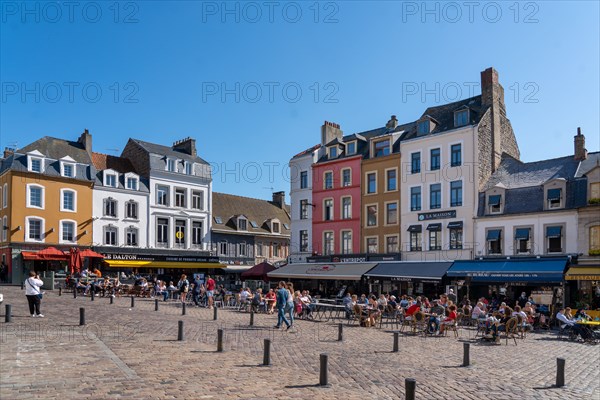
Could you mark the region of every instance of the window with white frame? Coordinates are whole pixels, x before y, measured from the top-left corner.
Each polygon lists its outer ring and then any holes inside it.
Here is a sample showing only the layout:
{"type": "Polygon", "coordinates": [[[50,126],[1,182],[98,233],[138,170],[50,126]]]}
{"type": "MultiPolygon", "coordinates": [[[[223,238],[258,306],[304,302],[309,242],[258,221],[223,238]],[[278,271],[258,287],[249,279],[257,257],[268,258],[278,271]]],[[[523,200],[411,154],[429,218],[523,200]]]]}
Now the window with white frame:
{"type": "Polygon", "coordinates": [[[368,237],[370,238],[366,238],[366,247],[367,253],[375,254],[379,252],[378,247],[378,238],[376,237],[368,237]]]}
{"type": "Polygon", "coordinates": [[[256,256],[259,257],[263,257],[264,255],[263,246],[264,248],[263,243],[256,243],[256,256]]]}
{"type": "Polygon", "coordinates": [[[126,181],[126,185],[127,189],[137,191],[138,189],[138,179],[134,177],[127,177],[126,181]]]}
{"type": "Polygon", "coordinates": [[[559,225],[554,226],[546,226],[546,231],[547,253],[563,253],[563,245],[562,236],[563,226],[559,225]]]}
{"type": "Polygon", "coordinates": [[[386,191],[393,191],[397,190],[397,173],[396,169],[391,169],[386,171],[386,191]]]}
{"type": "Polygon", "coordinates": [[[247,219],[242,217],[240,217],[239,219],[238,217],[237,226],[238,230],[243,231],[247,231],[247,219]]]}
{"type": "Polygon", "coordinates": [[[452,181],[450,184],[450,202],[451,207],[463,206],[462,205],[462,181],[458,180],[460,181],[452,181]]]}
{"type": "Polygon", "coordinates": [[[29,162],[28,169],[31,172],[42,173],[43,171],[43,158],[29,156],[28,159],[29,162]]]}
{"type": "Polygon", "coordinates": [[[307,199],[303,199],[301,200],[300,201],[300,219],[308,219],[308,207],[309,207],[307,199]]]}
{"type": "Polygon", "coordinates": [[[323,235],[323,255],[330,255],[334,253],[334,236],[333,232],[324,232],[323,235]]]}
{"type": "Polygon", "coordinates": [[[562,189],[560,188],[555,188],[551,189],[547,189],[547,208],[551,209],[560,208],[561,208],[562,204],[562,189]]]}
{"type": "Polygon", "coordinates": [[[429,237],[429,251],[441,250],[441,223],[428,224],[427,229],[429,237]]]}
{"type": "Polygon", "coordinates": [[[61,175],[64,177],[74,177],[75,175],[75,164],[71,163],[61,162],[61,175]]]}
{"type": "Polygon", "coordinates": [[[399,245],[398,236],[389,236],[387,237],[386,238],[386,253],[390,254],[391,253],[398,253],[399,251],[399,245]]]}
{"type": "Polygon", "coordinates": [[[45,201],[44,196],[44,187],[39,185],[31,184],[27,184],[27,207],[31,208],[35,208],[44,209],[44,205],[45,201]]]}
{"type": "Polygon", "coordinates": [[[435,148],[430,150],[430,170],[439,170],[440,168],[440,155],[441,153],[439,148],[435,148]]]}
{"type": "Polygon", "coordinates": [[[117,187],[117,176],[114,174],[105,172],[104,179],[104,185],[108,187],[117,187]]]}
{"type": "Polygon", "coordinates": [[[133,219],[137,220],[138,218],[138,203],[133,200],[131,200],[125,203],[126,216],[125,214],[125,217],[129,219],[133,219]]]}
{"type": "Polygon", "coordinates": [[[342,231],[341,234],[341,253],[344,254],[351,254],[352,252],[352,232],[350,231],[342,231]]]}
{"type": "Polygon", "coordinates": [[[398,222],[398,204],[394,202],[395,203],[390,203],[386,204],[386,224],[389,225],[397,224],[398,222]]]}
{"type": "Polygon", "coordinates": [[[342,170],[342,186],[345,187],[350,186],[351,184],[351,170],[350,168],[346,168],[342,170]]]}
{"type": "Polygon", "coordinates": [[[193,192],[192,190],[192,208],[198,210],[203,210],[204,208],[204,199],[203,192],[198,190],[194,190],[193,192]]]}
{"type": "Polygon", "coordinates": [[[244,242],[242,243],[238,243],[238,256],[245,257],[247,254],[246,243],[244,242]]]}
{"type": "Polygon", "coordinates": [[[502,254],[502,229],[497,228],[487,230],[486,239],[488,244],[487,249],[489,255],[497,255],[502,254]]]}
{"type": "Polygon", "coordinates": [[[114,246],[118,245],[117,236],[118,231],[117,227],[110,225],[104,227],[104,244],[107,245],[114,246]]]}
{"type": "Polygon", "coordinates": [[[228,246],[227,242],[223,242],[225,241],[219,243],[219,255],[223,255],[224,256],[228,255],[228,246]]]}
{"type": "Polygon", "coordinates": [[[455,112],[454,115],[454,125],[455,127],[459,127],[464,126],[468,124],[469,110],[467,109],[463,109],[465,110],[460,110],[455,112]]]}
{"type": "Polygon", "coordinates": [[[366,178],[367,189],[366,192],[368,194],[373,194],[377,192],[377,174],[373,172],[374,173],[367,173],[366,178]]]}
{"type": "Polygon", "coordinates": [[[186,234],[186,221],[184,220],[175,220],[175,247],[181,248],[185,248],[186,234]]]}
{"type": "Polygon", "coordinates": [[[377,206],[378,205],[374,204],[373,205],[369,205],[366,207],[367,211],[367,224],[365,224],[369,227],[377,226],[377,206]]]}
{"type": "Polygon", "coordinates": [[[193,175],[193,164],[194,163],[186,162],[185,167],[185,173],[188,175],[193,175]]]}
{"type": "Polygon", "coordinates": [[[301,171],[300,176],[300,188],[302,189],[304,189],[308,188],[308,171],[301,171]]]}
{"type": "Polygon", "coordinates": [[[203,223],[200,221],[193,221],[192,224],[192,246],[196,247],[197,248],[201,246],[202,245],[203,233],[203,223]]]}
{"type": "Polygon", "coordinates": [[[463,237],[463,226],[462,222],[450,222],[447,227],[449,232],[450,239],[449,244],[449,249],[462,249],[463,237]]]}
{"type": "Polygon", "coordinates": [[[74,243],[75,241],[75,229],[76,225],[74,221],[61,221],[61,233],[60,231],[61,238],[61,242],[70,243],[74,243]]]}
{"type": "Polygon", "coordinates": [[[356,141],[353,141],[346,144],[346,154],[348,155],[352,155],[356,153],[356,141]]]}
{"type": "Polygon", "coordinates": [[[492,214],[497,214],[501,212],[501,195],[491,195],[488,197],[488,201],[489,213],[492,214]]]}
{"type": "Polygon", "coordinates": [[[104,199],[103,209],[104,213],[102,214],[106,217],[110,217],[115,218],[117,217],[117,202],[115,199],[108,197],[110,198],[104,199]]]}
{"type": "Polygon", "coordinates": [[[4,184],[2,194],[2,204],[5,209],[8,205],[8,185],[6,184],[4,184]]]}
{"type": "Polygon", "coordinates": [[[156,204],[159,205],[165,206],[169,206],[169,187],[167,186],[159,185],[157,186],[156,195],[156,204]]]}
{"type": "Polygon", "coordinates": [[[333,200],[331,199],[325,199],[323,202],[323,208],[324,212],[323,219],[325,221],[329,221],[333,220],[334,216],[333,211],[333,200]]]}
{"type": "Polygon", "coordinates": [[[167,171],[172,172],[176,172],[176,160],[172,159],[167,159],[167,166],[166,164],[167,171]]]}
{"type": "Polygon", "coordinates": [[[461,166],[462,162],[462,148],[461,144],[455,144],[451,145],[451,167],[461,166]]]}
{"type": "Polygon", "coordinates": [[[76,192],[72,190],[66,189],[61,189],[61,206],[60,210],[63,211],[72,212],[76,212],[76,192]]]}
{"type": "Polygon", "coordinates": [[[352,217],[352,198],[350,197],[343,197],[342,200],[342,219],[351,219],[352,217]]]}
{"type": "Polygon", "coordinates": [[[515,234],[514,238],[515,242],[515,254],[527,254],[531,252],[531,228],[527,227],[515,228],[515,234]]]}
{"type": "Polygon", "coordinates": [[[182,188],[176,188],[175,191],[175,206],[185,208],[186,206],[186,189],[182,188]]]}
{"type": "Polygon", "coordinates": [[[126,228],[125,232],[126,236],[126,243],[124,243],[128,246],[138,246],[138,229],[135,227],[131,226],[127,228],[126,228]]]}
{"type": "Polygon", "coordinates": [[[280,233],[280,223],[278,222],[272,222],[272,232],[275,233],[280,233]]]}
{"type": "Polygon", "coordinates": [[[332,189],[333,187],[333,172],[329,171],[324,173],[324,188],[327,189],[332,189]]]}
{"type": "Polygon", "coordinates": [[[441,194],[441,184],[437,183],[438,184],[431,184],[430,187],[430,209],[437,209],[441,208],[442,201],[441,194]]]}
{"type": "Polygon", "coordinates": [[[40,218],[28,217],[27,220],[27,226],[26,239],[29,241],[33,241],[42,242],[44,239],[44,220],[40,218]]]}
{"type": "Polygon", "coordinates": [[[374,157],[378,157],[385,156],[390,154],[390,143],[389,139],[384,140],[378,141],[373,144],[373,153],[374,157]]]}
{"type": "Polygon", "coordinates": [[[336,158],[338,155],[338,150],[337,146],[331,146],[333,147],[329,147],[328,150],[329,158],[336,158]]]}
{"type": "Polygon", "coordinates": [[[308,236],[308,231],[306,230],[300,230],[300,252],[307,252],[308,250],[309,241],[308,236]]]}

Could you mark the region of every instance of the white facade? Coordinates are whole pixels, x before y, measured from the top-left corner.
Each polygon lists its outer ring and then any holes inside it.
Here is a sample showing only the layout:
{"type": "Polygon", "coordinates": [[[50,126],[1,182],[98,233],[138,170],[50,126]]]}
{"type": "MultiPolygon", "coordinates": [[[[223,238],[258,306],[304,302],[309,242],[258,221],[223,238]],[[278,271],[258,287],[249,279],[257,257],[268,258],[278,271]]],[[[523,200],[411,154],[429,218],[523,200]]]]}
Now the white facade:
{"type": "Polygon", "coordinates": [[[305,262],[307,257],[312,256],[312,214],[313,210],[312,203],[312,164],[318,160],[319,149],[309,151],[303,155],[291,159],[289,164],[291,173],[291,189],[290,193],[291,221],[290,262],[305,262]]]}
{"type": "Polygon", "coordinates": [[[475,220],[475,242],[476,256],[487,256],[540,255],[577,254],[578,228],[578,216],[576,210],[565,210],[539,213],[530,213],[506,215],[479,218],[475,220]],[[494,253],[490,251],[488,231],[501,230],[500,239],[500,253],[494,253]],[[560,242],[551,247],[547,235],[549,227],[560,227],[560,242]],[[521,243],[516,237],[517,229],[529,229],[529,243],[521,243]]]}
{"type": "Polygon", "coordinates": [[[473,221],[477,211],[477,155],[474,151],[477,147],[477,125],[460,128],[435,135],[428,134],[401,142],[401,179],[400,220],[401,248],[403,260],[418,261],[440,261],[460,259],[472,259],[474,234],[473,221]],[[413,154],[419,154],[420,172],[413,172],[413,154]],[[452,197],[452,187],[457,193],[457,185],[461,186],[459,202],[457,197],[452,197]],[[439,224],[437,233],[430,239],[430,229],[435,229],[434,224],[439,224]],[[439,201],[432,199],[432,191],[436,192],[439,187],[439,201]],[[437,154],[439,149],[439,161],[432,162],[433,152],[437,154]],[[456,151],[460,147],[460,162],[456,162],[456,151]],[[421,229],[421,234],[408,232],[410,227],[414,230],[421,229]],[[449,229],[450,222],[455,227],[462,224],[462,228],[449,229]],[[452,161],[453,145],[455,153],[454,165],[452,161]],[[420,203],[416,200],[420,192],[420,203]]]}
{"type": "Polygon", "coordinates": [[[98,246],[108,246],[144,248],[148,246],[148,190],[141,184],[139,176],[133,173],[123,174],[110,169],[100,172],[99,177],[101,182],[97,181],[93,189],[93,205],[92,209],[93,221],[93,245],[98,246]],[[127,184],[127,178],[137,180],[137,190],[126,189],[123,184],[127,184]],[[113,181],[108,176],[114,176],[116,187],[106,185],[113,181]]]}
{"type": "Polygon", "coordinates": [[[149,227],[148,246],[152,248],[199,250],[208,251],[210,247],[212,189],[211,179],[175,172],[152,170],[150,174],[149,186],[150,190],[148,223],[149,227]]]}

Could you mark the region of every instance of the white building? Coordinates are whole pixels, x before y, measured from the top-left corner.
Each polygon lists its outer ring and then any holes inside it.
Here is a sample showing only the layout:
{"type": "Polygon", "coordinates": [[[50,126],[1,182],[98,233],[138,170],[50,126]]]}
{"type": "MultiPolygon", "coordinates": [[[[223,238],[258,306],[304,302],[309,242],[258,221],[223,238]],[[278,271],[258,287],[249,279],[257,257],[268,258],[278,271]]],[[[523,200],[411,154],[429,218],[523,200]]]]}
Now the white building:
{"type": "Polygon", "coordinates": [[[149,195],[148,182],[137,174],[132,164],[125,158],[96,153],[92,153],[92,159],[96,172],[93,194],[93,241],[95,246],[142,248],[148,247],[148,205],[149,195]]]}

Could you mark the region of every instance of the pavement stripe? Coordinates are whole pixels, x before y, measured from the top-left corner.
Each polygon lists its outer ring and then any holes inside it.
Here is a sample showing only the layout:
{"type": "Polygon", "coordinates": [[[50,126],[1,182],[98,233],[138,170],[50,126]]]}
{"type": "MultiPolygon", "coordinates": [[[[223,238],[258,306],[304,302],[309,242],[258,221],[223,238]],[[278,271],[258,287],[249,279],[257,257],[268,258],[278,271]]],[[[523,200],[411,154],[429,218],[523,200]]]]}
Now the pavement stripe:
{"type": "Polygon", "coordinates": [[[97,345],[117,366],[128,378],[133,379],[141,379],[134,370],[128,367],[126,363],[121,360],[105,343],[94,334],[90,332],[87,336],[94,341],[97,345]]]}

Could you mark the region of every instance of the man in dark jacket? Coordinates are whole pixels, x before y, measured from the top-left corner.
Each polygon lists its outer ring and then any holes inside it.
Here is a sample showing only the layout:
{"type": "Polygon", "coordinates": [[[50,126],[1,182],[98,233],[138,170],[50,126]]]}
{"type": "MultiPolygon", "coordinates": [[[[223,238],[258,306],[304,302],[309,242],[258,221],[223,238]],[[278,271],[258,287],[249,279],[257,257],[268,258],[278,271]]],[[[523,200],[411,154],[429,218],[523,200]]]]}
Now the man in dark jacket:
{"type": "Polygon", "coordinates": [[[285,308],[287,303],[288,297],[288,292],[285,286],[285,281],[279,281],[279,288],[276,293],[276,307],[278,311],[278,324],[274,327],[278,329],[281,327],[281,323],[284,322],[289,330],[291,326],[289,322],[285,316],[285,308]]]}

